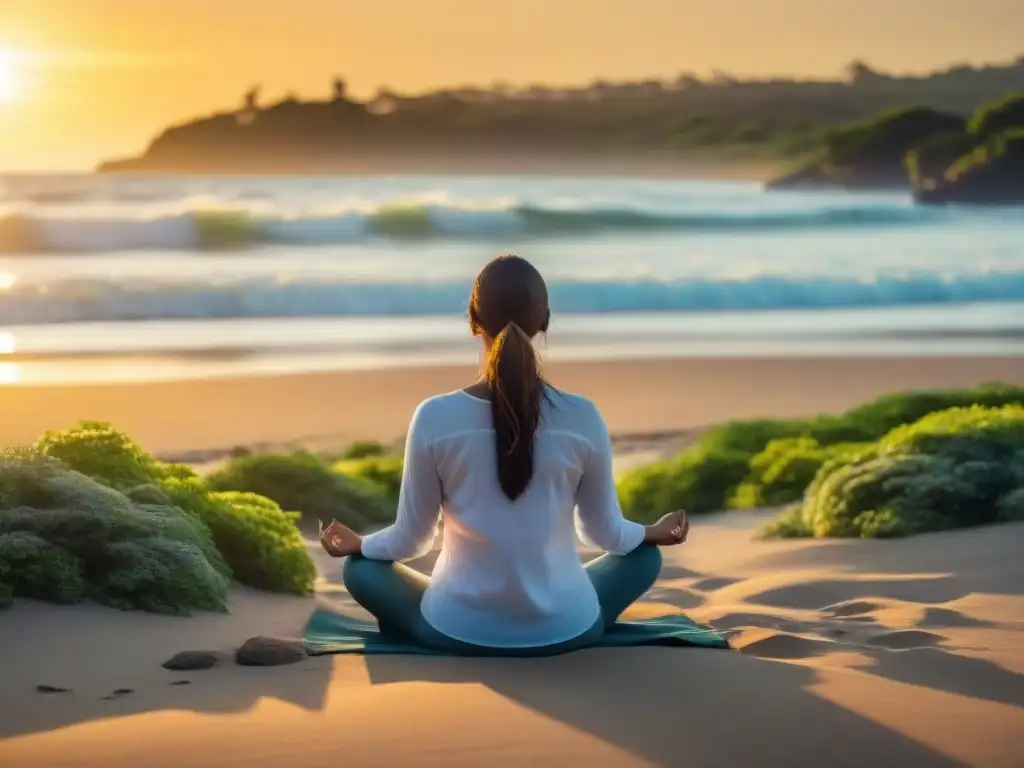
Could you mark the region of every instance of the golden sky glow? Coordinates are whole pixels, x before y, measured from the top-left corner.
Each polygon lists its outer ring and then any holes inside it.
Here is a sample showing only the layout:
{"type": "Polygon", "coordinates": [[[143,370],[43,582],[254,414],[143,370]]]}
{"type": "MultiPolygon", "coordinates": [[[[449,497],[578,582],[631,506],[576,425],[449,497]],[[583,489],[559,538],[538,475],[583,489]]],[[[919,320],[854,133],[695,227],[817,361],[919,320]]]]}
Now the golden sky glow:
{"type": "Polygon", "coordinates": [[[19,88],[18,75],[18,62],[15,55],[11,50],[0,48],[0,104],[12,100],[18,95],[19,88]]]}
{"type": "Polygon", "coordinates": [[[237,103],[244,90],[258,82],[269,99],[291,89],[306,95],[326,94],[332,75],[345,75],[356,94],[366,95],[382,84],[401,90],[494,81],[572,83],[603,77],[671,76],[685,70],[708,74],[714,67],[744,75],[836,75],[849,60],[860,57],[882,68],[917,71],[960,61],[1006,61],[1024,53],[1024,0],[581,0],[351,0],[0,0],[0,169],[87,168],[100,158],[137,152],[166,124],[237,103]]]}

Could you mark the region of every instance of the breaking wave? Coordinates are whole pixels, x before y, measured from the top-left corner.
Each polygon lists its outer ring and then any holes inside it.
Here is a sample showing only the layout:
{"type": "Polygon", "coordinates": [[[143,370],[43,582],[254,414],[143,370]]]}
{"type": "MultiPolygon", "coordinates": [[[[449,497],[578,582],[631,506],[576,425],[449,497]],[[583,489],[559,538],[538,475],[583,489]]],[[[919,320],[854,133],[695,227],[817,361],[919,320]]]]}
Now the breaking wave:
{"type": "MultiPolygon", "coordinates": [[[[0,304],[0,324],[120,321],[125,320],[452,315],[463,312],[470,287],[468,282],[455,281],[432,283],[410,281],[404,283],[315,281],[283,283],[272,280],[246,280],[228,284],[188,283],[126,283],[67,281],[42,285],[14,284],[4,292],[0,304]]],[[[552,281],[549,285],[553,310],[562,313],[597,313],[675,311],[692,312],[748,310],[882,307],[979,302],[1024,302],[1024,270],[949,277],[925,274],[914,276],[881,276],[869,281],[835,278],[756,276],[745,279],[552,281]]]]}
{"type": "Polygon", "coordinates": [[[240,209],[197,209],[140,217],[126,213],[77,215],[56,211],[12,213],[0,218],[0,254],[91,253],[131,250],[191,250],[210,251],[253,248],[266,245],[315,246],[357,243],[377,238],[411,240],[540,238],[567,236],[583,237],[620,231],[636,235],[655,232],[704,233],[767,232],[911,225],[934,221],[950,214],[945,210],[881,204],[838,205],[794,210],[760,210],[745,212],[656,211],[626,208],[573,208],[507,203],[475,206],[444,203],[388,204],[364,210],[346,210],[328,214],[284,215],[240,209]]]}

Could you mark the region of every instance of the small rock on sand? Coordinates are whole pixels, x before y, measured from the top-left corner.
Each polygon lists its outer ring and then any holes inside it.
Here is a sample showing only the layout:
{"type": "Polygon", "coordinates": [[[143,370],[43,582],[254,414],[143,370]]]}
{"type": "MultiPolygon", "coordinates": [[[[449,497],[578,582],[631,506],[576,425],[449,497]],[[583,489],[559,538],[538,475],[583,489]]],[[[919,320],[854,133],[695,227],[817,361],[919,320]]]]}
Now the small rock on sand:
{"type": "Polygon", "coordinates": [[[175,655],[163,663],[162,667],[169,670],[205,670],[214,667],[220,660],[220,654],[210,651],[183,651],[175,655]]]}
{"type": "Polygon", "coordinates": [[[295,663],[306,658],[307,654],[305,647],[301,641],[295,640],[256,636],[246,641],[235,651],[235,662],[240,665],[247,666],[277,666],[295,663]]]}

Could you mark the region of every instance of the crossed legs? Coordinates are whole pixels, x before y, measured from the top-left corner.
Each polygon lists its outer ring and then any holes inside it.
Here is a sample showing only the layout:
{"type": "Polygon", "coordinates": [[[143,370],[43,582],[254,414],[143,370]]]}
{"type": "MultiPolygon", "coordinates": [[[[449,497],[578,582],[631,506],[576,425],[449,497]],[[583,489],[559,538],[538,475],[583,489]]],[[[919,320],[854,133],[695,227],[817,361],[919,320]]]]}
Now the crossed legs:
{"type": "Polygon", "coordinates": [[[596,590],[602,613],[601,619],[584,634],[560,644],[538,648],[504,649],[485,648],[461,642],[438,632],[425,621],[420,610],[420,602],[429,583],[428,577],[400,563],[370,560],[359,556],[348,556],[343,567],[343,580],[352,598],[377,619],[383,631],[410,635],[421,644],[458,654],[471,655],[504,655],[527,656],[550,655],[593,645],[627,608],[649,590],[656,580],[661,568],[661,553],[656,546],[643,545],[625,556],[605,554],[586,564],[585,569],[596,590]]]}

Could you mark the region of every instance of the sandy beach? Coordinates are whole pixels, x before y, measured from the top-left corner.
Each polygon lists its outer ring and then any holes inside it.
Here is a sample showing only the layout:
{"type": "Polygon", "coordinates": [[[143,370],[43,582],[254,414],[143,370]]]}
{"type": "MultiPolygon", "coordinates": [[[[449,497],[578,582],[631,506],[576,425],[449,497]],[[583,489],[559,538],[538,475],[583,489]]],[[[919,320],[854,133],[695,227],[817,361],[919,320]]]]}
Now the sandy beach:
{"type": "MultiPolygon", "coordinates": [[[[0,764],[7,766],[282,766],[661,765],[665,766],[810,765],[976,766],[1015,768],[1024,762],[1024,607],[1023,524],[928,536],[896,543],[871,541],[754,543],[750,533],[764,515],[737,513],[697,520],[687,546],[669,553],[660,583],[632,611],[633,617],[678,611],[733,633],[731,651],[696,649],[603,649],[538,660],[334,656],[309,659],[289,667],[257,670],[225,663],[205,672],[171,673],[159,664],[180,649],[227,650],[252,634],[296,635],[315,601],[236,591],[230,616],[157,617],[90,606],[59,607],[21,602],[0,616],[0,646],[4,684],[0,690],[0,764]],[[68,693],[36,694],[37,684],[71,689],[68,693]]],[[[317,556],[324,575],[319,598],[359,614],[336,582],[337,562],[317,556]]]]}
{"type": "MultiPolygon", "coordinates": [[[[1024,762],[1024,523],[930,535],[900,541],[756,542],[752,534],[771,512],[734,512],[697,519],[687,545],[667,552],[661,580],[631,612],[632,617],[680,611],[730,633],[733,649],[603,649],[538,660],[334,656],[274,669],[240,668],[226,660],[212,670],[172,674],[159,665],[173,654],[188,649],[227,652],[251,635],[296,636],[319,599],[361,616],[338,582],[338,564],[311,546],[321,574],[316,598],[290,598],[237,589],[230,614],[176,618],[121,612],[93,605],[62,607],[22,601],[0,615],[0,766],[336,766],[586,765],[617,766],[863,765],[1020,767],[1024,762]],[[62,693],[37,693],[40,685],[68,689],[62,693]]],[[[468,369],[434,368],[259,379],[132,386],[0,389],[3,443],[17,442],[82,418],[112,419],[157,453],[207,456],[239,444],[338,443],[357,437],[399,438],[418,399],[462,386],[473,373],[468,369]]],[[[684,443],[690,431],[732,417],[800,415],[840,409],[896,389],[974,385],[989,380],[1024,382],[1020,358],[956,360],[699,360],[551,366],[554,383],[597,399],[619,441],[621,462],[637,461],[684,443]]],[[[428,572],[436,552],[415,565],[428,572]]]]}
{"type": "MultiPolygon", "coordinates": [[[[332,448],[356,439],[401,440],[415,406],[428,396],[461,388],[476,378],[472,367],[439,366],[251,378],[195,380],[168,383],[0,387],[0,445],[34,441],[45,429],[62,428],[84,419],[114,422],[154,454],[198,461],[230,451],[235,446],[267,448],[291,443],[332,448]]],[[[1018,357],[925,358],[835,358],[703,359],[699,358],[614,362],[559,362],[547,366],[548,378],[558,387],[588,396],[599,405],[614,436],[630,439],[632,448],[665,438],[672,448],[683,433],[734,418],[803,416],[839,411],[891,391],[928,388],[969,387],[988,381],[1024,382],[1024,361],[1018,357]]]]}

